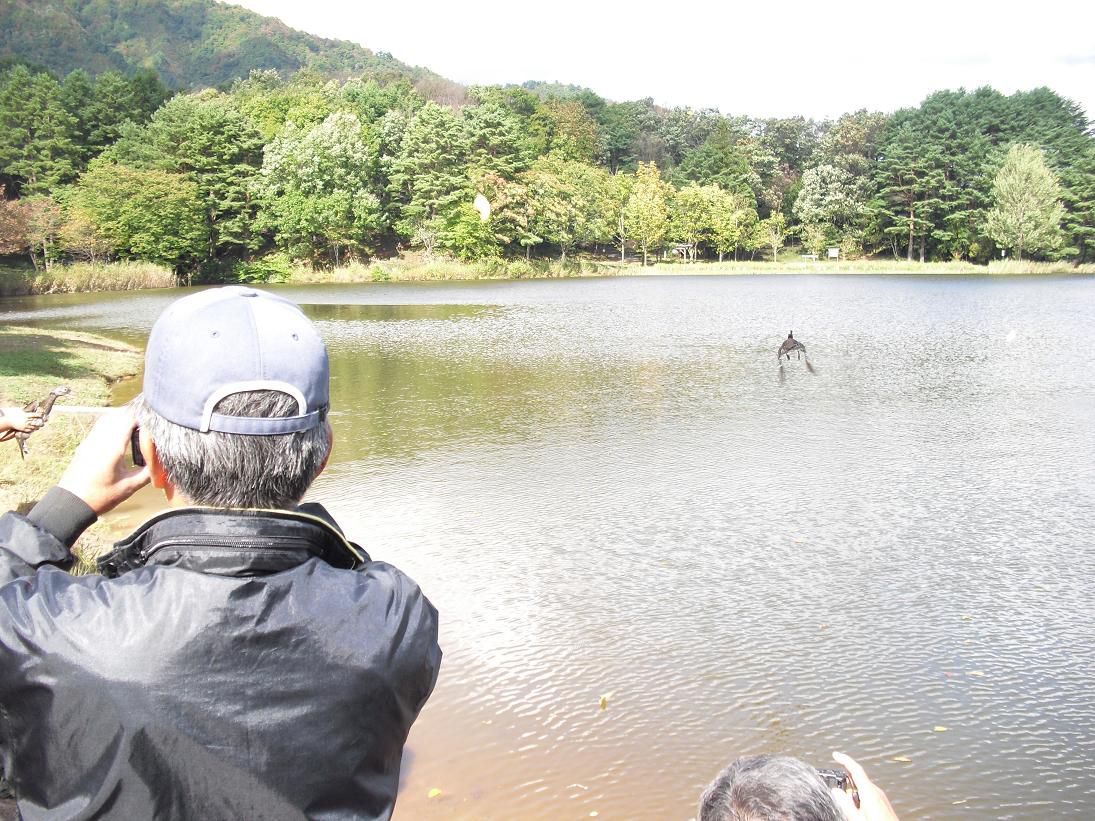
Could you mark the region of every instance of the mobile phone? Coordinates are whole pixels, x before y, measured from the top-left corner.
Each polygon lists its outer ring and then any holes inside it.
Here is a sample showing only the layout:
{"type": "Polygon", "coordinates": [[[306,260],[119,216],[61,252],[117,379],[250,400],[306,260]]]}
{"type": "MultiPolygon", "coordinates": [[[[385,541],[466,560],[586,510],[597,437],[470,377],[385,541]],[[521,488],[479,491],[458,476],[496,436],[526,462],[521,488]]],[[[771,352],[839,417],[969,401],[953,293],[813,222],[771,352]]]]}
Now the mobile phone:
{"type": "Polygon", "coordinates": [[[132,461],[135,466],[141,467],[145,466],[145,461],[140,448],[140,427],[134,427],[130,439],[132,461]]]}

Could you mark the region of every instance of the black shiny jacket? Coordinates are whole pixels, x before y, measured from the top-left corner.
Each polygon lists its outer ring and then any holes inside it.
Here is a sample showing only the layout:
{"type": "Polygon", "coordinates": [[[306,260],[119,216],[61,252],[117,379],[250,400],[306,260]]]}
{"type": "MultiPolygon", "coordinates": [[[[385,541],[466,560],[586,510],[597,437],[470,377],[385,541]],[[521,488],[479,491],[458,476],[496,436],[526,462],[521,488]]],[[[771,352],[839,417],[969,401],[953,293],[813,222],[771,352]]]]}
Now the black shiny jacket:
{"type": "Polygon", "coordinates": [[[102,561],[103,576],[71,576],[63,569],[72,559],[67,547],[42,526],[13,512],[0,517],[0,749],[25,819],[379,819],[391,816],[397,792],[402,748],[411,725],[433,689],[440,662],[436,611],[414,582],[391,565],[374,561],[346,540],[318,505],[300,512],[181,509],[154,517],[102,561]]]}

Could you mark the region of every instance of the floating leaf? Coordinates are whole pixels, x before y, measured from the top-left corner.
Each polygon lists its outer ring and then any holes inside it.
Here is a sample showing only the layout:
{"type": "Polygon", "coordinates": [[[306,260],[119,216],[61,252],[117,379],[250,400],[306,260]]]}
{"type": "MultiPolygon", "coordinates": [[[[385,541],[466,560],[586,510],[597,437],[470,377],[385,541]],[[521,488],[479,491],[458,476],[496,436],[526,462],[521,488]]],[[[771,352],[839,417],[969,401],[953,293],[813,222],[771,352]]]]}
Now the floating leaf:
{"type": "Polygon", "coordinates": [[[959,805],[964,804],[968,802],[968,799],[961,799],[952,802],[952,805],[959,805]]]}
{"type": "Polygon", "coordinates": [[[594,810],[589,813],[589,817],[597,817],[599,814],[599,812],[594,810]]]}
{"type": "Polygon", "coordinates": [[[610,699],[614,697],[614,692],[610,692],[599,697],[599,706],[602,711],[607,709],[608,704],[610,699]]]}
{"type": "Polygon", "coordinates": [[[969,675],[975,677],[982,677],[985,675],[983,671],[975,670],[973,671],[969,671],[969,675]]]}
{"type": "Polygon", "coordinates": [[[439,798],[442,794],[442,790],[436,787],[430,789],[427,794],[427,797],[430,799],[439,798]]]}
{"type": "Polygon", "coordinates": [[[903,756],[894,756],[891,760],[895,762],[902,763],[911,763],[911,759],[907,757],[903,756]]]}
{"type": "Polygon", "coordinates": [[[945,732],[949,729],[945,726],[937,725],[933,727],[933,731],[938,733],[945,732]]]}

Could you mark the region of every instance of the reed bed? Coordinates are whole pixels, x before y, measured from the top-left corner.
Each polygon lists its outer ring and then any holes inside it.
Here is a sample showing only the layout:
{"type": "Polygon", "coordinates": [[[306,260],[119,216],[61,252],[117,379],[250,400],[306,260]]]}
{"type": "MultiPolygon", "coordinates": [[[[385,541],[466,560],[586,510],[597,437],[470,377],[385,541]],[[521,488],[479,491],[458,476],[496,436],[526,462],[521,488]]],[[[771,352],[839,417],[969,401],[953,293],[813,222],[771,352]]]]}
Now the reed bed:
{"type": "Polygon", "coordinates": [[[15,296],[62,293],[135,290],[172,287],[177,284],[175,276],[170,269],[153,263],[136,261],[125,261],[110,263],[75,263],[67,265],[54,264],[48,271],[37,271],[21,269],[0,269],[0,296],[15,296]]]}

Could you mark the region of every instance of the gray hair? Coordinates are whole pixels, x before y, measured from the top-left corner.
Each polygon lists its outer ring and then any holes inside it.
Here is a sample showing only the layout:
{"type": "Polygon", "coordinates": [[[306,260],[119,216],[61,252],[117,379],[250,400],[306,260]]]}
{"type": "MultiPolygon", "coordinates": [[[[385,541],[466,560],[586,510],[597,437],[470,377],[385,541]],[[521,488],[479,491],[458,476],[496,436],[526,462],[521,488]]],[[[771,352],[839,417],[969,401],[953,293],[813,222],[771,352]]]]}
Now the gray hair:
{"type": "Polygon", "coordinates": [[[844,821],[844,815],[816,770],[798,759],[784,756],[761,755],[740,758],[724,769],[706,789],[700,801],[699,821],[844,821]]]}
{"type": "MultiPolygon", "coordinates": [[[[220,507],[291,508],[299,502],[320,471],[329,451],[331,439],[329,425],[321,424],[307,431],[273,435],[240,435],[212,431],[204,433],[175,424],[156,413],[140,396],[136,402],[138,422],[154,439],[160,462],[172,483],[194,504],[220,507]]],[[[296,400],[287,394],[270,390],[235,393],[222,399],[214,408],[215,413],[247,417],[287,417],[297,414],[296,400]]]]}

